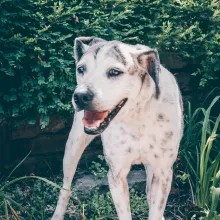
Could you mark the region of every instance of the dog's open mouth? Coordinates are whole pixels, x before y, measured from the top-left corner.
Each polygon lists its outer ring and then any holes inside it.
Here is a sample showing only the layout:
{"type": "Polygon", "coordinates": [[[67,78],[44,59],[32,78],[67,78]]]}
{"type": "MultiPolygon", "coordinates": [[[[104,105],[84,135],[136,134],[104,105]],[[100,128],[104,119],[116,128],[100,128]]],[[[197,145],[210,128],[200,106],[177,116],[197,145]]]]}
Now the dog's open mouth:
{"type": "Polygon", "coordinates": [[[96,135],[102,133],[107,127],[112,120],[118,113],[125,104],[127,100],[127,98],[125,98],[115,107],[111,111],[97,112],[84,111],[84,116],[83,120],[84,128],[85,133],[92,135],[96,135]]]}

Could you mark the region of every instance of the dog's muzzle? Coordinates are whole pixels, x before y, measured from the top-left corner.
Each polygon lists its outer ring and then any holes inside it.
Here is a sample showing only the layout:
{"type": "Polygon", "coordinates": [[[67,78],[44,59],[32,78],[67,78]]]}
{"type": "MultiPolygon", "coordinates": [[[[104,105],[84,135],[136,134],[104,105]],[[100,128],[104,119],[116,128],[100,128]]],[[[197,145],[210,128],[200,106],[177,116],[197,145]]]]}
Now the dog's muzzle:
{"type": "Polygon", "coordinates": [[[107,128],[109,124],[118,113],[125,104],[127,100],[127,98],[125,98],[116,105],[112,110],[108,111],[96,112],[88,111],[84,110],[84,116],[83,121],[85,134],[86,133],[90,135],[96,135],[100,134],[107,128]]]}
{"type": "Polygon", "coordinates": [[[92,135],[96,135],[100,134],[107,128],[109,124],[118,113],[125,104],[127,100],[127,98],[125,98],[116,105],[113,109],[99,112],[100,111],[95,111],[91,110],[93,98],[94,98],[94,93],[90,90],[86,90],[88,91],[76,91],[73,95],[73,99],[76,105],[76,110],[79,111],[84,110],[84,115],[83,119],[84,129],[85,133],[92,135]]]}

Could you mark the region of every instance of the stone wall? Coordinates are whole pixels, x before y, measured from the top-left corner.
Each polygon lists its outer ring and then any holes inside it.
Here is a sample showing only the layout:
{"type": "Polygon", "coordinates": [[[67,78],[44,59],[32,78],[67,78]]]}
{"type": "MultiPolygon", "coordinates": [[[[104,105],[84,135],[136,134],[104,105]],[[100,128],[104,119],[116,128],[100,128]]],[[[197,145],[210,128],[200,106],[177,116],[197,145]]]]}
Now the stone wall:
{"type": "MultiPolygon", "coordinates": [[[[36,174],[40,174],[46,172],[51,172],[55,173],[59,171],[62,167],[62,160],[65,146],[72,123],[72,118],[68,119],[66,124],[64,124],[60,116],[58,115],[51,116],[49,125],[45,129],[41,130],[40,128],[39,121],[34,125],[24,125],[20,126],[15,129],[11,130],[10,125],[5,123],[4,125],[0,126],[0,164],[1,172],[8,172],[16,166],[26,155],[30,154],[27,158],[22,164],[16,172],[16,175],[28,174],[32,173],[36,174]]],[[[100,138],[96,138],[90,145],[86,150],[81,161],[80,161],[83,166],[89,163],[88,162],[87,159],[102,153],[101,144],[100,138]]]]}
{"type": "MultiPolygon", "coordinates": [[[[7,172],[10,170],[31,151],[29,156],[17,171],[18,174],[26,174],[33,173],[38,174],[42,172],[44,176],[48,172],[53,172],[59,171],[62,167],[62,161],[65,145],[72,123],[72,118],[67,119],[67,123],[63,122],[59,115],[52,115],[49,126],[42,130],[40,129],[39,122],[34,125],[23,125],[15,129],[11,129],[12,125],[5,122],[1,124],[0,129],[0,172],[7,172]]],[[[193,64],[189,64],[181,59],[174,53],[162,52],[160,54],[161,63],[173,73],[176,77],[180,86],[184,99],[189,101],[191,93],[190,86],[191,76],[191,72],[193,64]]],[[[91,159],[102,153],[102,150],[100,138],[97,138],[86,150],[80,162],[82,166],[89,166],[91,159]]]]}

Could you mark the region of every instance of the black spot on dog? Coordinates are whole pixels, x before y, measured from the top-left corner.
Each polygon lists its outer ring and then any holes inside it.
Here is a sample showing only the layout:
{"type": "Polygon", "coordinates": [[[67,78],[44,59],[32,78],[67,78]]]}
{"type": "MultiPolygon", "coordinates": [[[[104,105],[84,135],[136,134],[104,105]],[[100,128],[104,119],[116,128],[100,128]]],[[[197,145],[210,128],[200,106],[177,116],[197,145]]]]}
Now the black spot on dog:
{"type": "Polygon", "coordinates": [[[161,144],[163,146],[169,141],[166,139],[162,139],[161,144]]]}
{"type": "Polygon", "coordinates": [[[158,116],[158,120],[160,121],[164,120],[164,115],[160,113],[158,116]]]}
{"type": "Polygon", "coordinates": [[[165,136],[167,139],[171,139],[173,135],[173,132],[171,131],[167,132],[165,132],[165,136]]]}
{"type": "Polygon", "coordinates": [[[165,198],[163,197],[160,203],[159,209],[161,210],[163,207],[165,202],[165,198]]]}
{"type": "MultiPolygon", "coordinates": [[[[171,122],[169,121],[171,120],[167,119],[166,118],[162,113],[158,114],[157,121],[158,122],[171,122]]],[[[162,127],[162,126],[161,125],[161,127],[162,127]]]]}
{"type": "Polygon", "coordinates": [[[160,157],[156,154],[154,154],[154,157],[156,158],[160,157]]]}
{"type": "Polygon", "coordinates": [[[135,65],[131,67],[128,69],[128,74],[130,75],[134,75],[138,70],[138,69],[135,65]]]}
{"type": "Polygon", "coordinates": [[[162,147],[159,149],[161,149],[164,154],[167,150],[167,149],[162,147]]]}
{"type": "Polygon", "coordinates": [[[127,64],[125,56],[124,56],[120,50],[118,45],[113,45],[107,53],[107,55],[112,56],[113,56],[120,62],[124,65],[125,65],[127,64]]]}
{"type": "Polygon", "coordinates": [[[123,127],[120,127],[120,129],[122,133],[121,134],[123,135],[127,134],[127,133],[123,127]]]}
{"type": "Polygon", "coordinates": [[[94,57],[96,60],[97,55],[101,48],[102,47],[97,47],[94,52],[94,57]]]}
{"type": "Polygon", "coordinates": [[[153,149],[154,147],[154,146],[150,144],[150,148],[153,149]]]}
{"type": "Polygon", "coordinates": [[[124,140],[123,140],[119,143],[123,145],[127,142],[124,140]]]}
{"type": "Polygon", "coordinates": [[[162,194],[165,196],[167,193],[167,184],[162,184],[162,194]]]}
{"type": "Polygon", "coordinates": [[[135,136],[131,134],[131,138],[136,141],[137,140],[137,136],[136,138],[135,136]]]}
{"type": "Polygon", "coordinates": [[[162,139],[161,145],[165,145],[172,137],[173,136],[173,132],[171,131],[167,132],[165,132],[165,137],[166,138],[162,139]]]}
{"type": "Polygon", "coordinates": [[[162,209],[164,207],[165,203],[165,199],[167,196],[167,185],[166,184],[162,184],[162,190],[163,198],[161,199],[159,209],[162,209]]]}
{"type": "Polygon", "coordinates": [[[152,180],[151,184],[154,185],[160,184],[159,183],[159,178],[157,177],[153,174],[152,180]]]}

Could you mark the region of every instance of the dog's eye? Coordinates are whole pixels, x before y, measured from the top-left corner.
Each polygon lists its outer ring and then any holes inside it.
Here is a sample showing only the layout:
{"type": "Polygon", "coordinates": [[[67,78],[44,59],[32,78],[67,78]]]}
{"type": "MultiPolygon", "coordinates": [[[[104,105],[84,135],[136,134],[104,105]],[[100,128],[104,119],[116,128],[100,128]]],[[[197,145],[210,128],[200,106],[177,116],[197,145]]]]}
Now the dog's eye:
{"type": "Polygon", "coordinates": [[[84,73],[86,69],[87,68],[83,65],[84,66],[80,66],[77,68],[77,72],[80,74],[84,74],[84,73]]]}
{"type": "Polygon", "coordinates": [[[108,76],[111,77],[115,77],[123,73],[120,69],[113,68],[115,69],[110,69],[108,73],[108,76]]]}

